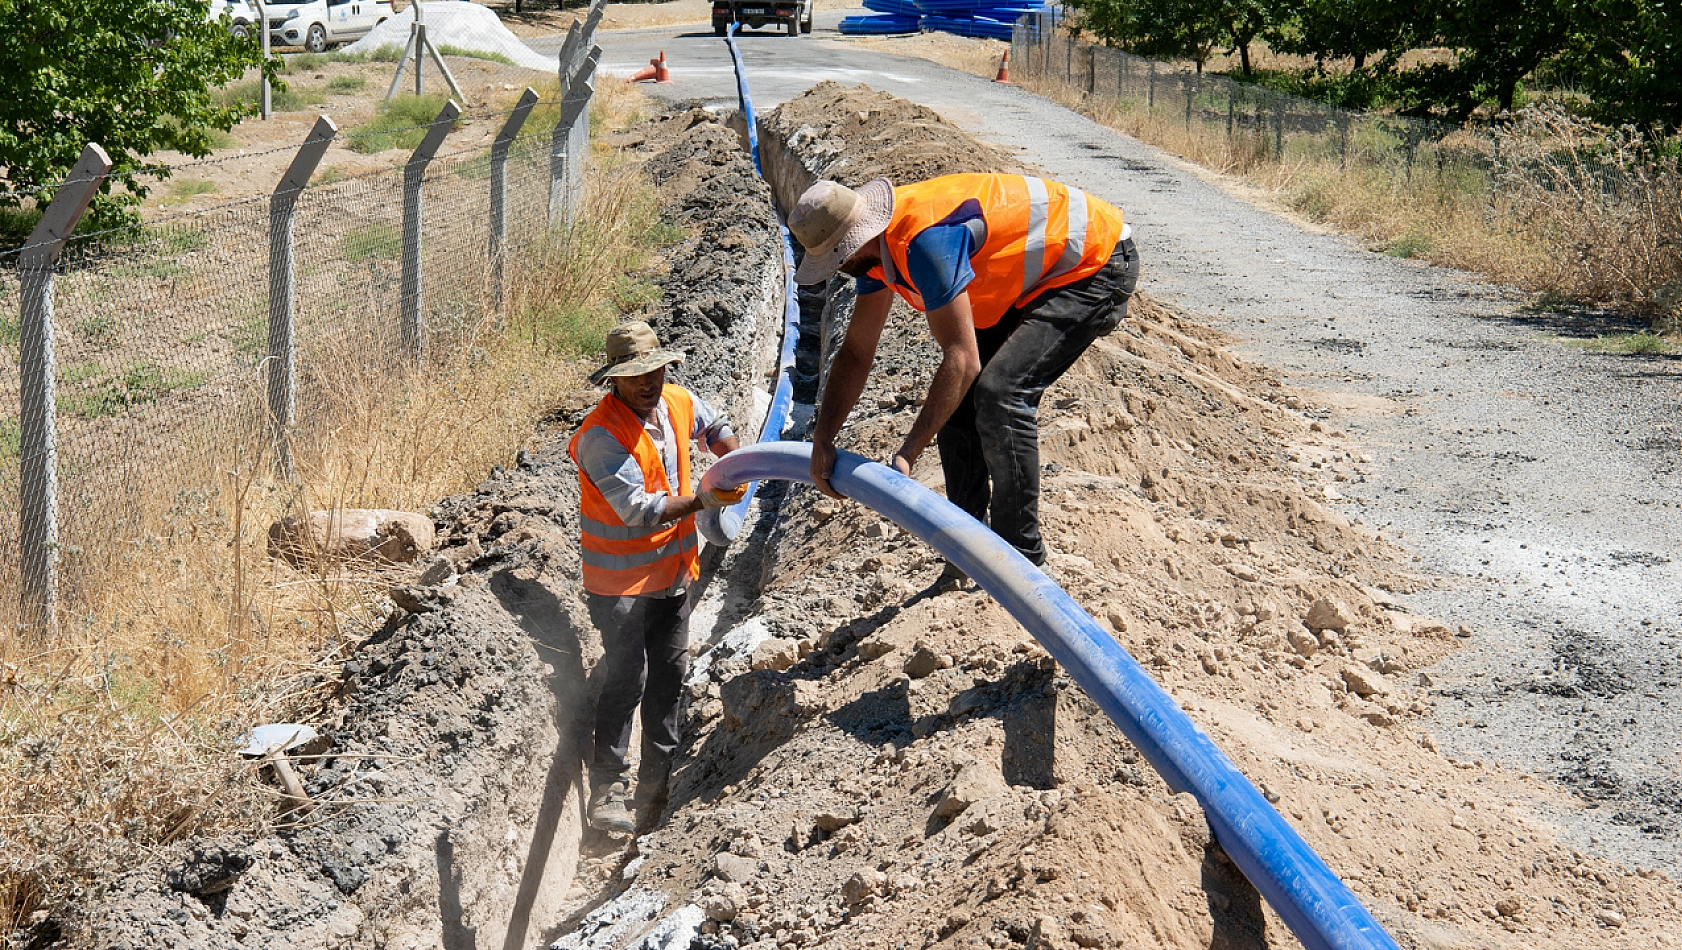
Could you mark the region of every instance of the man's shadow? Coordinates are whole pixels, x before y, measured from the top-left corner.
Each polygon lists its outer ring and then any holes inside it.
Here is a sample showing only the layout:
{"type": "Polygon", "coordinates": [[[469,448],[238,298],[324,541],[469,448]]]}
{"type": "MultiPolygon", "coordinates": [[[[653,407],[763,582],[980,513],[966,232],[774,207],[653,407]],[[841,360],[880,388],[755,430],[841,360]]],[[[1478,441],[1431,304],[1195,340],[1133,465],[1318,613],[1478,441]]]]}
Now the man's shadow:
{"type": "Polygon", "coordinates": [[[1213,925],[1209,950],[1267,950],[1266,921],[1259,892],[1212,837],[1204,850],[1200,873],[1213,925]]]}
{"type": "Polygon", "coordinates": [[[558,742],[544,781],[543,792],[503,942],[504,950],[523,948],[568,797],[576,791],[582,796],[584,753],[590,739],[589,728],[592,718],[588,677],[584,666],[580,632],[567,608],[534,568],[500,570],[490,578],[490,591],[531,638],[541,658],[554,668],[547,682],[553,693],[558,742]]]}

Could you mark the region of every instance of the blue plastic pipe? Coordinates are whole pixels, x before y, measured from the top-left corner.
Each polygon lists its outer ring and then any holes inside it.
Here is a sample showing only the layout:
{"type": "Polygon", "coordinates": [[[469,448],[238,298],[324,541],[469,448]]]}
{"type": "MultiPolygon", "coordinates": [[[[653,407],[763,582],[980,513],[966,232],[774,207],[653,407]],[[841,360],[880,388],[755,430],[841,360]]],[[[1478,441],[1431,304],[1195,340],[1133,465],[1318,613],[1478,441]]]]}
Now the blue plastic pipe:
{"type": "MultiPolygon", "coordinates": [[[[795,263],[791,236],[786,226],[780,226],[784,250],[785,274],[785,320],[778,366],[778,382],[759,436],[760,443],[779,440],[787,424],[793,401],[792,371],[799,337],[800,314],[797,285],[794,280],[795,263]]],[[[700,530],[710,543],[726,545],[738,536],[757,495],[758,481],[753,481],[742,501],[725,508],[703,512],[698,519],[700,530]]],[[[741,109],[747,125],[750,148],[756,172],[763,178],[757,135],[757,121],[746,81],[745,70],[734,37],[738,24],[731,23],[725,39],[733,60],[741,109]]]]}
{"type": "MultiPolygon", "coordinates": [[[[1175,792],[1191,792],[1200,802],[1217,841],[1308,950],[1399,950],[1396,944],[1345,885],[1149,674],[1052,580],[980,522],[907,476],[851,453],[841,452],[831,479],[833,488],[912,532],[969,575],[1036,638],[1136,746],[1175,792]]],[[[702,479],[704,489],[768,478],[810,483],[809,443],[777,442],[750,446],[721,458],[702,479]]]]}

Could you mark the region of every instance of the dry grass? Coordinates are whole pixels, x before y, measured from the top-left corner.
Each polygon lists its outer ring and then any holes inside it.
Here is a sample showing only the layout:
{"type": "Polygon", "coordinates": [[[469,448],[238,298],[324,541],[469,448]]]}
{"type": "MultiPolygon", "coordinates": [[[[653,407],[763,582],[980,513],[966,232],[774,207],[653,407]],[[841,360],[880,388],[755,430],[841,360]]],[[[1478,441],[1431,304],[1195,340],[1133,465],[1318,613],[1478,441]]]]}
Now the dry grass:
{"type": "MultiPolygon", "coordinates": [[[[1143,103],[1090,95],[1058,74],[1032,76],[1020,70],[1012,76],[1023,87],[1168,152],[1277,196],[1284,204],[1314,220],[1360,237],[1368,246],[1394,255],[1474,271],[1497,281],[1564,298],[1638,310],[1654,317],[1656,328],[1675,333],[1682,308],[1682,254],[1673,237],[1682,227],[1682,181],[1674,158],[1655,158],[1634,134],[1596,130],[1557,111],[1530,111],[1501,133],[1496,175],[1485,172],[1496,147],[1491,137],[1456,133],[1437,143],[1422,143],[1413,162],[1344,160],[1332,132],[1325,142],[1292,136],[1279,159],[1270,132],[1227,135],[1224,122],[1187,121],[1181,107],[1146,109],[1143,103]]],[[[1376,150],[1394,156],[1399,146],[1392,142],[1376,150]]]]}
{"type": "MultiPolygon", "coordinates": [[[[83,896],[113,868],[131,866],[162,845],[194,833],[261,827],[274,815],[275,800],[232,751],[236,737],[252,724],[308,716],[326,700],[345,652],[376,622],[384,591],[410,569],[326,564],[303,572],[266,556],[267,526],[306,507],[373,506],[423,510],[442,496],[472,488],[493,463],[506,463],[554,407],[584,385],[580,359],[617,316],[615,300],[626,274],[644,265],[668,230],[657,226],[650,188],[636,171],[601,153],[577,227],[536,244],[513,268],[521,303],[506,329],[482,313],[462,346],[398,373],[358,371],[364,360],[318,361],[312,381],[326,406],[292,441],[300,487],[279,483],[259,432],[226,442],[219,457],[220,481],[215,487],[144,499],[142,541],[88,560],[83,584],[61,609],[53,635],[15,633],[0,639],[0,941],[19,944],[52,909],[83,896]],[[550,292],[575,301],[580,320],[573,335],[532,334],[525,309],[550,292]]],[[[615,126],[649,108],[640,95],[607,83],[595,118],[615,126]]]]}

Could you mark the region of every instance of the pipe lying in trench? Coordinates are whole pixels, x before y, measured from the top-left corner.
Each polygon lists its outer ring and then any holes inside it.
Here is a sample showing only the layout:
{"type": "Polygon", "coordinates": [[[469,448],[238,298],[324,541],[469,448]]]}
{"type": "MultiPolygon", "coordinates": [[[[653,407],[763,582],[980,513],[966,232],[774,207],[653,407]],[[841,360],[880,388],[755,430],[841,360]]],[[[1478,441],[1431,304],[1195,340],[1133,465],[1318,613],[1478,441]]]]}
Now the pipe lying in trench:
{"type": "MultiPolygon", "coordinates": [[[[792,370],[795,364],[801,314],[797,286],[794,279],[795,263],[791,234],[785,225],[779,225],[784,249],[785,281],[785,317],[777,371],[778,382],[759,435],[760,443],[779,440],[788,421],[793,402],[792,370]]],[[[721,509],[706,509],[697,518],[697,528],[710,544],[726,546],[738,536],[757,494],[758,482],[754,481],[741,501],[721,509]]],[[[745,69],[734,39],[737,23],[728,26],[726,41],[733,60],[742,112],[745,119],[750,152],[756,173],[764,180],[757,135],[757,121],[745,77],[745,69]]]]}
{"type": "MultiPolygon", "coordinates": [[[[1191,792],[1201,803],[1215,839],[1309,950],[1397,950],[1397,945],[1345,885],[1149,674],[1056,583],[980,522],[914,480],[854,454],[841,451],[830,482],[839,492],[887,517],[928,544],[970,576],[1036,638],[1136,746],[1175,792],[1191,792]]],[[[775,442],[752,445],[721,458],[702,478],[704,489],[768,478],[810,483],[810,443],[775,442]]]]}

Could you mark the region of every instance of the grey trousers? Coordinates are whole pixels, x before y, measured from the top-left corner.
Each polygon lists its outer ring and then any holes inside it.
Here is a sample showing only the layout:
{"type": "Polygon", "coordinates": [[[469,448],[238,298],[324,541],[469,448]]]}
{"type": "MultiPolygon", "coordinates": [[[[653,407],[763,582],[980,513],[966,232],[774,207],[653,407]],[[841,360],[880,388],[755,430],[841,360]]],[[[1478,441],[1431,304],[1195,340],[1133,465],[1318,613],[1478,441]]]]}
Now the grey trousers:
{"type": "Polygon", "coordinates": [[[679,707],[683,683],[688,667],[688,611],[685,597],[616,597],[586,594],[587,608],[603,642],[601,691],[597,704],[590,782],[593,789],[629,779],[627,756],[634,714],[641,708],[642,738],[638,782],[664,784],[678,744],[679,707]]]}

